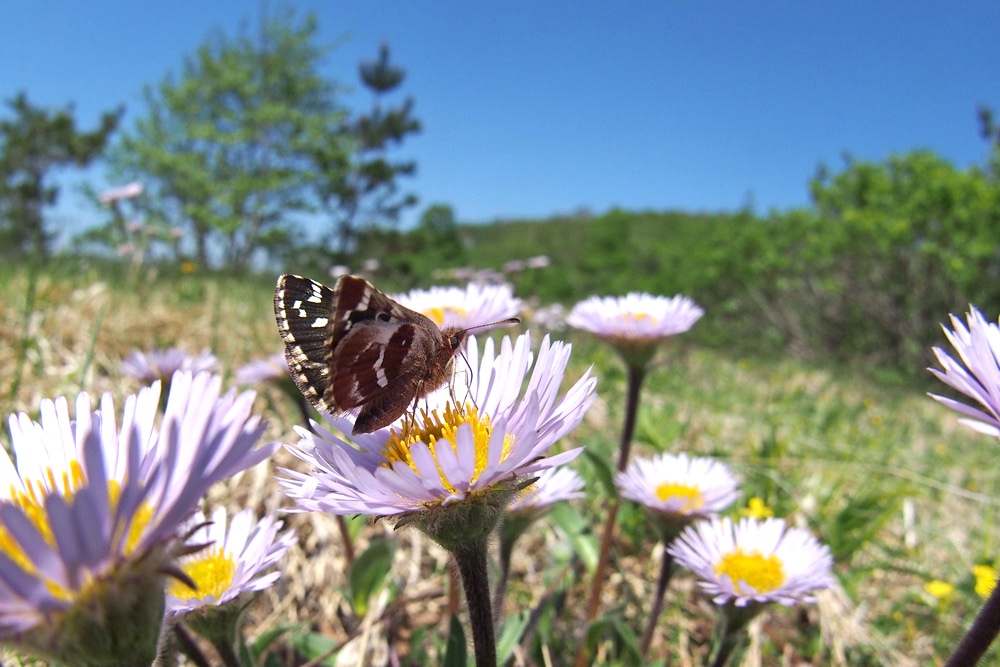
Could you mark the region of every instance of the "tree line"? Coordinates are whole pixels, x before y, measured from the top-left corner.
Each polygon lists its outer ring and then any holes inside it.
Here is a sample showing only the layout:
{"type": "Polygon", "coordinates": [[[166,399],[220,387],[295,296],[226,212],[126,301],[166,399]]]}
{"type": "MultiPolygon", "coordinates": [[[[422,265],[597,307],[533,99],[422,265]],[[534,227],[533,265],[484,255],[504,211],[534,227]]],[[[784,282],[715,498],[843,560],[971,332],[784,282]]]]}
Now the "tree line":
{"type": "Polygon", "coordinates": [[[411,97],[395,105],[386,101],[404,82],[405,70],[392,63],[389,47],[383,43],[374,59],[359,64],[360,85],[371,94],[371,107],[359,113],[344,106],[346,87],[322,71],[331,47],[319,43],[317,18],[286,10],[261,19],[255,35],[246,30],[234,36],[216,33],[185,59],[179,75],[169,74],[143,91],[144,115],[123,127],[124,108],[106,112],[93,130],[77,127],[72,104],[54,111],[33,104],[24,91],[6,102],[7,117],[0,121],[0,248],[11,256],[50,257],[58,234],[44,213],[60,195],[54,176],[61,167],[82,167],[103,158],[109,182],[133,185],[90,197],[108,210],[106,221],[74,239],[75,249],[123,254],[139,252],[241,270],[260,260],[279,261],[300,251],[307,236],[313,252],[333,258],[351,251],[361,230],[374,225],[392,226],[418,198],[401,187],[401,179],[416,172],[414,161],[393,159],[393,150],[422,128],[411,97]]]}

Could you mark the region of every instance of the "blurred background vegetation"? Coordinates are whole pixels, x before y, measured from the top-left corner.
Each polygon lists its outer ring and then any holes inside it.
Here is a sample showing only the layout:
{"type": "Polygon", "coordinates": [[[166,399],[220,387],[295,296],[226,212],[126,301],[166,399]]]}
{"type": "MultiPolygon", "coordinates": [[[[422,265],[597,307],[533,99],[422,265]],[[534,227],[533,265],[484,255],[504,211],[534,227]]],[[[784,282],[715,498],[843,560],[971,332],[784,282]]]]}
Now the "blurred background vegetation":
{"type": "Polygon", "coordinates": [[[316,19],[286,10],[272,12],[251,34],[215,35],[186,60],[182,70],[145,89],[146,114],[123,126],[123,110],[110,110],[95,129],[77,128],[71,106],[56,111],[33,106],[27,91],[17,94],[0,113],[0,252],[9,268],[53,261],[127,267],[122,275],[178,268],[240,276],[294,271],[327,280],[333,265],[366,273],[389,291],[440,282],[484,268],[508,280],[537,306],[630,291],[688,294],[710,314],[691,336],[701,344],[761,355],[792,354],[802,358],[861,363],[911,378],[923,375],[931,346],[941,340],[939,323],[973,303],[989,314],[1000,311],[1000,135],[987,108],[979,111],[985,158],[980,166],[962,169],[927,151],[896,155],[878,163],[846,159],[836,167],[821,166],[811,181],[812,204],[806,208],[760,213],[751,209],[717,213],[609,210],[537,220],[499,220],[489,224],[462,224],[446,201],[426,204],[415,228],[400,229],[400,212],[421,205],[405,186],[417,163],[394,158],[397,147],[421,129],[412,98],[390,105],[385,95],[404,91],[405,70],[393,63],[387,44],[357,70],[360,83],[370,93],[371,107],[351,110],[342,104],[343,83],[321,76],[319,65],[329,49],[318,42],[316,19]],[[72,238],[62,238],[45,214],[59,196],[57,172],[97,161],[105,164],[109,182],[133,186],[90,196],[105,221],[72,238]],[[548,257],[546,270],[525,269],[526,258],[548,257]]]}

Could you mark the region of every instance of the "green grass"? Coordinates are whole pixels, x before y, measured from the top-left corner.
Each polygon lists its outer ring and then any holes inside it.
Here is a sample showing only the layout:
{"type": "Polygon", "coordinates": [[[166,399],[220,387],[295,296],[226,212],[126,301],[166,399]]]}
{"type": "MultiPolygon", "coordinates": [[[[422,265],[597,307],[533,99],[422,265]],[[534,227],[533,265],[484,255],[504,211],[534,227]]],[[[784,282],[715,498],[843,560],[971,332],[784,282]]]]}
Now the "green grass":
{"type": "MultiPolygon", "coordinates": [[[[823,595],[819,606],[768,610],[754,630],[764,664],[779,664],[784,653],[814,664],[934,664],[948,654],[980,604],[970,584],[973,564],[994,560],[998,551],[996,443],[958,425],[955,416],[923,394],[924,388],[880,380],[872,369],[806,365],[792,360],[744,357],[694,346],[681,337],[663,349],[644,385],[633,456],[671,450],[725,459],[743,481],[742,507],[750,497],[760,497],[780,515],[815,532],[834,552],[843,595],[823,595]],[[931,578],[952,582],[957,592],[939,604],[922,590],[931,578]]],[[[271,308],[273,278],[159,272],[156,276],[132,276],[115,267],[97,265],[52,267],[35,275],[8,268],[0,277],[0,348],[8,356],[0,366],[5,413],[37,410],[40,397],[111,390],[119,399],[138,385],[117,371],[121,358],[131,350],[178,344],[195,353],[207,347],[220,358],[227,379],[240,364],[281,350],[271,308]]],[[[282,583],[266,593],[253,618],[260,627],[301,621],[338,643],[348,636],[330,611],[340,602],[345,573],[331,517],[300,515],[290,517],[304,545],[284,561],[282,583]]],[[[541,521],[524,539],[515,560],[507,610],[513,613],[559,582],[570,582],[560,611],[543,613],[536,635],[560,664],[568,664],[578,641],[578,618],[586,600],[587,577],[556,524],[541,521]]],[[[582,333],[561,332],[574,346],[571,379],[594,364],[600,399],[566,444],[586,444],[591,457],[575,464],[588,481],[589,499],[574,506],[587,528],[579,538],[593,545],[606,503],[594,459],[613,465],[623,416],[625,371],[612,351],[582,333]]],[[[415,580],[410,559],[397,560],[393,591],[413,631],[424,638],[413,653],[435,655],[447,632],[444,555],[404,530],[394,536],[421,567],[415,580]]],[[[640,511],[626,506],[621,514],[605,613],[638,631],[659,562],[650,525],[640,511]]],[[[654,653],[701,659],[713,626],[712,608],[686,575],[676,575],[654,653]]],[[[266,469],[249,476],[253,482],[226,485],[214,499],[266,508],[282,504],[266,469]]],[[[268,437],[291,441],[295,410],[276,389],[262,388],[257,405],[270,421],[268,437]]],[[[360,546],[388,529],[381,523],[360,527],[360,546]]],[[[612,650],[603,664],[622,664],[612,650]]],[[[295,464],[282,452],[277,464],[295,464]]]]}

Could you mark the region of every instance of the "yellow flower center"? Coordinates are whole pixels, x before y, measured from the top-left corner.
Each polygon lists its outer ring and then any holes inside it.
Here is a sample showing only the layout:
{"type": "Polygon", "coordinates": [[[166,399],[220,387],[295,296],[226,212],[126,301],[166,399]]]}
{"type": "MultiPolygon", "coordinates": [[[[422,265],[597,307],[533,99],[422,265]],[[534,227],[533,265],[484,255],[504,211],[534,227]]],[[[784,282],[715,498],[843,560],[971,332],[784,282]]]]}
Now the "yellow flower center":
{"type": "Polygon", "coordinates": [[[703,503],[703,498],[700,489],[696,486],[675,483],[673,482],[666,482],[656,487],[656,494],[660,501],[665,501],[670,498],[681,498],[685,500],[679,511],[683,513],[688,513],[698,509],[703,503]]]}
{"type": "MultiPolygon", "coordinates": [[[[414,415],[414,423],[406,423],[401,432],[393,430],[383,452],[385,459],[385,466],[390,467],[397,462],[403,462],[420,474],[411,457],[411,446],[417,442],[424,442],[429,448],[431,454],[437,462],[437,447],[446,445],[456,452],[457,432],[460,426],[468,424],[472,430],[475,459],[474,470],[471,481],[475,481],[485,468],[488,461],[488,450],[492,427],[488,415],[480,416],[476,407],[468,406],[461,410],[456,409],[449,401],[442,413],[435,409],[429,413],[421,410],[419,415],[414,415]]],[[[500,460],[504,460],[509,455],[511,442],[509,434],[505,438],[500,460]]],[[[438,464],[438,472],[445,487],[452,492],[456,491],[438,464]]]]}
{"type": "MultiPolygon", "coordinates": [[[[55,538],[45,508],[46,498],[64,488],[60,495],[70,504],[75,494],[87,482],[79,461],[74,460],[69,462],[69,471],[60,474],[57,484],[57,475],[50,469],[46,469],[42,479],[23,479],[24,490],[18,489],[12,485],[9,490],[10,500],[4,501],[20,508],[49,545],[55,546],[55,538]]],[[[37,567],[25,553],[20,545],[4,527],[0,526],[0,552],[11,559],[27,572],[36,575],[40,574],[37,567]]],[[[128,528],[125,549],[126,556],[134,550],[152,516],[152,508],[145,503],[137,509],[128,528]]],[[[112,513],[120,499],[120,486],[118,481],[110,479],[108,493],[112,513]]],[[[75,592],[61,587],[50,581],[46,584],[53,595],[62,599],[73,599],[75,592]]],[[[85,590],[88,582],[83,581],[80,590],[85,590]]]]}
{"type": "Polygon", "coordinates": [[[467,315],[467,311],[457,306],[436,306],[426,309],[423,314],[440,326],[444,323],[447,316],[453,313],[460,318],[462,318],[467,315]]]}
{"type": "Polygon", "coordinates": [[[628,312],[621,315],[622,319],[640,322],[653,319],[652,315],[648,313],[639,311],[640,312],[628,312]]]}
{"type": "Polygon", "coordinates": [[[196,585],[196,589],[192,589],[186,584],[177,580],[172,580],[168,587],[168,594],[183,600],[200,599],[210,596],[217,600],[232,584],[236,569],[235,562],[231,555],[226,553],[220,547],[210,547],[203,550],[182,564],[182,570],[196,585]]]}
{"type": "Polygon", "coordinates": [[[755,593],[764,593],[775,590],[784,584],[785,580],[782,561],[775,555],[764,556],[758,551],[747,553],[739,549],[724,555],[715,568],[715,572],[720,575],[728,575],[734,585],[734,590],[741,594],[755,593]],[[754,590],[743,590],[743,583],[754,590]]]}

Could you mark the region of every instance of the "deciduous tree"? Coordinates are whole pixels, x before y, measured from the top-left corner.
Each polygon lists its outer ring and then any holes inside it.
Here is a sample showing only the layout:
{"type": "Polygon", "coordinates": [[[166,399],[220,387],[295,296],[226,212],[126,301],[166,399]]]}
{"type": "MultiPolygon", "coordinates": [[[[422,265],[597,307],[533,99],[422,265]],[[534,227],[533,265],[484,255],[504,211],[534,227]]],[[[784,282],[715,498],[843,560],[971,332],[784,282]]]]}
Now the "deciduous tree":
{"type": "Polygon", "coordinates": [[[295,235],[293,220],[316,209],[315,187],[325,181],[342,181],[353,145],[337,83],[323,74],[321,68],[329,49],[317,43],[317,22],[311,15],[301,19],[290,12],[262,19],[257,36],[245,32],[232,39],[218,33],[186,60],[180,77],[169,76],[145,93],[147,113],[123,137],[112,155],[115,180],[138,179],[150,190],[148,217],[182,225],[192,234],[197,261],[212,264],[216,252],[229,268],[245,268],[258,251],[277,252],[292,245],[295,235]]]}
{"type": "Polygon", "coordinates": [[[31,104],[23,92],[7,102],[11,117],[0,122],[0,247],[11,254],[30,253],[42,259],[49,255],[54,234],[46,225],[45,208],[56,202],[60,190],[51,178],[55,170],[69,166],[83,167],[102,154],[109,136],[117,127],[122,111],[103,113],[96,129],[89,132],[80,131],[77,127],[72,106],[52,111],[31,104]]]}

